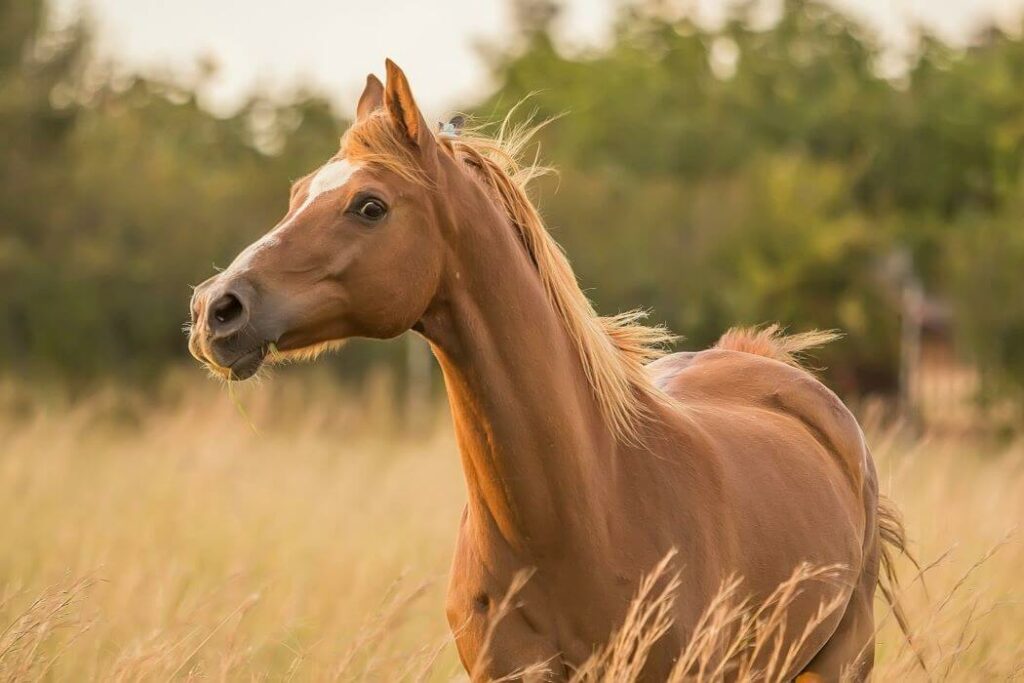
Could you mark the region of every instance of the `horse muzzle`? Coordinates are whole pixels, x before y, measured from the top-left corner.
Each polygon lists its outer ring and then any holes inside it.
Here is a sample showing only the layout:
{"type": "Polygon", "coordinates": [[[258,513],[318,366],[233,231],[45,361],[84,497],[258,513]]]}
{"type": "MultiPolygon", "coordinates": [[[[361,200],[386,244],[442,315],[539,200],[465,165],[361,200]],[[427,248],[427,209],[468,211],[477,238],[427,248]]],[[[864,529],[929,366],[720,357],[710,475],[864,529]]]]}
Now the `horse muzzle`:
{"type": "Polygon", "coordinates": [[[261,331],[252,316],[256,302],[256,291],[250,284],[240,279],[232,279],[222,282],[222,276],[215,276],[195,289],[191,304],[191,326],[188,349],[195,358],[209,367],[212,372],[229,380],[245,380],[257,373],[274,339],[261,331]]]}

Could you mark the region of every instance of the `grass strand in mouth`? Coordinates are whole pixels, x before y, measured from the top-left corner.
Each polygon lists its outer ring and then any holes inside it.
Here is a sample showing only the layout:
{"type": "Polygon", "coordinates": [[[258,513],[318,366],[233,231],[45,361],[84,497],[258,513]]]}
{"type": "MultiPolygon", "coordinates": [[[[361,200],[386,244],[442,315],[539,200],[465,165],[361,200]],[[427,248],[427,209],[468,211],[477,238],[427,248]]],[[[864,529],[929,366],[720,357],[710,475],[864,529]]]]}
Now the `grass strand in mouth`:
{"type": "Polygon", "coordinates": [[[255,435],[259,436],[260,432],[246,409],[237,395],[234,388],[235,382],[233,379],[233,370],[228,367],[227,382],[227,389],[229,397],[239,414],[255,435]]]}

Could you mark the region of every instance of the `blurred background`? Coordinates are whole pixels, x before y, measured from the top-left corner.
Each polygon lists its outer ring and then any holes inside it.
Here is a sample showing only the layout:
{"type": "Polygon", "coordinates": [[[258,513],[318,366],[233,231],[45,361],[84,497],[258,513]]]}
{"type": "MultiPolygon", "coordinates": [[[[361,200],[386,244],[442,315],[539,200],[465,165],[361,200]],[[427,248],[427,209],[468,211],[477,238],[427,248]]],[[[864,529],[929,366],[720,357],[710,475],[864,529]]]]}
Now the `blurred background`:
{"type": "MultiPolygon", "coordinates": [[[[601,312],[644,306],[696,348],[709,344],[729,325],[781,321],[792,329],[838,328],[848,336],[821,358],[831,384],[848,398],[874,394],[915,402],[923,386],[970,401],[1020,398],[1024,382],[1024,112],[1024,53],[1020,3],[729,2],[494,0],[465,7],[387,2],[375,14],[313,0],[250,11],[234,3],[64,2],[5,0],[0,38],[0,128],[4,145],[0,194],[0,347],[5,375],[82,386],[102,379],[145,384],[188,362],[180,327],[190,289],[277,221],[286,208],[288,184],[332,154],[365,77],[388,53],[406,67],[428,115],[438,119],[458,109],[492,122],[529,94],[523,113],[562,117],[543,135],[542,154],[561,174],[536,189],[536,198],[601,312]]],[[[401,345],[355,345],[328,371],[351,381],[382,365],[403,382],[410,356],[401,345]]]]}
{"type": "MultiPolygon", "coordinates": [[[[814,357],[826,382],[857,408],[880,458],[886,488],[904,508],[923,559],[946,558],[953,538],[960,548],[935,580],[955,593],[981,575],[993,603],[966,589],[936,614],[919,602],[924,643],[949,678],[980,670],[977,680],[1022,674],[1018,569],[1024,550],[1014,541],[1002,564],[985,565],[1024,515],[1024,445],[1018,438],[1024,406],[1024,0],[745,0],[530,0],[241,3],[227,0],[0,0],[0,539],[0,677],[123,680],[248,673],[391,680],[399,660],[408,671],[457,671],[442,617],[443,578],[463,494],[440,379],[423,343],[410,335],[388,343],[355,342],[314,367],[281,369],[261,386],[227,387],[208,380],[188,355],[182,329],[191,290],[284,215],[290,183],[336,152],[366,75],[390,56],[405,69],[428,119],[441,120],[458,110],[494,122],[526,96],[520,114],[559,118],[541,136],[541,158],[560,172],[534,187],[534,196],[600,313],[642,307],[683,337],[680,348],[704,348],[732,325],[780,321],[793,331],[835,327],[847,336],[814,357]],[[403,637],[381,639],[398,611],[410,617],[403,637]],[[404,571],[413,588],[388,588],[404,571]],[[421,610],[404,600],[429,595],[421,610]]],[[[881,649],[888,676],[909,676],[892,639],[881,649]]]]}

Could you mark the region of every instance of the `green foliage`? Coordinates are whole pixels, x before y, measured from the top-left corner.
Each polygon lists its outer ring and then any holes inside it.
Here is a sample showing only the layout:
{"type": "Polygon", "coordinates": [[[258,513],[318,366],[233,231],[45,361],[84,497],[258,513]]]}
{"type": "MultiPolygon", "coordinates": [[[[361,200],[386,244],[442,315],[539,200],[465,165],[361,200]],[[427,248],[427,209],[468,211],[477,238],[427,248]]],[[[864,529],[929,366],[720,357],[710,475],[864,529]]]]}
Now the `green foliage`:
{"type": "MultiPolygon", "coordinates": [[[[550,35],[558,4],[547,0],[519,0],[520,33],[510,48],[487,55],[498,87],[492,96],[469,108],[492,119],[526,96],[541,117],[567,114],[543,133],[543,154],[562,174],[537,188],[542,209],[602,312],[645,306],[696,347],[709,343],[730,325],[779,320],[793,328],[840,328],[849,336],[822,359],[835,385],[846,391],[893,387],[898,367],[899,302],[883,266],[891,254],[908,249],[928,291],[954,302],[958,339],[984,369],[994,390],[1024,387],[1024,248],[1020,219],[1024,197],[1024,39],[992,30],[962,52],[922,35],[918,57],[898,82],[878,76],[879,53],[869,34],[849,18],[817,1],[788,0],[778,21],[767,27],[755,20],[758,4],[742,4],[719,29],[702,28],[653,0],[625,3],[608,46],[587,54],[567,55],[550,35]]],[[[145,378],[184,358],[183,322],[190,283],[198,283],[279,218],[285,209],[287,183],[327,157],[345,124],[322,99],[307,92],[283,103],[255,97],[231,117],[217,118],[199,106],[195,86],[105,74],[90,65],[88,27],[48,32],[43,0],[0,0],[0,130],[6,145],[0,164],[0,349],[11,371],[87,379],[111,373],[145,378]]],[[[346,365],[371,365],[374,355],[346,353],[346,365]]]]}
{"type": "Polygon", "coordinates": [[[996,216],[977,215],[963,218],[949,251],[954,302],[961,335],[978,360],[987,387],[992,394],[1011,393],[1019,398],[1024,397],[1024,308],[1021,301],[1024,281],[1024,230],[1020,221],[1024,213],[1024,201],[1019,201],[1003,214],[996,216]]]}
{"type": "Polygon", "coordinates": [[[899,352],[899,285],[884,269],[891,255],[906,248],[931,294],[957,301],[959,340],[999,381],[991,386],[1024,385],[1024,346],[1011,342],[1024,305],[1014,294],[1024,283],[1022,254],[997,247],[1018,230],[1024,156],[1024,40],[993,30],[980,37],[974,47],[959,53],[928,36],[922,36],[918,58],[898,83],[878,76],[879,52],[866,31],[846,16],[817,1],[788,0],[777,23],[757,28],[757,3],[742,4],[719,30],[703,29],[659,2],[629,2],[621,14],[612,45],[594,54],[566,56],[550,41],[550,21],[523,25],[519,50],[491,56],[498,92],[478,110],[487,114],[526,97],[541,118],[569,113],[547,129],[543,141],[545,157],[563,170],[557,194],[549,187],[542,194],[545,209],[602,310],[645,305],[699,348],[731,324],[779,320],[793,328],[841,328],[848,338],[822,358],[835,385],[847,391],[894,388],[899,352]],[[1000,252],[983,267],[977,261],[986,250],[1000,252]],[[1003,289],[988,295],[979,278],[1003,289]]]}
{"type": "Polygon", "coordinates": [[[40,33],[41,12],[20,23],[23,60],[4,75],[1,121],[11,145],[3,161],[3,182],[0,186],[0,288],[5,335],[0,336],[0,352],[20,372],[50,372],[67,377],[91,377],[111,372],[142,378],[183,357],[182,325],[187,315],[188,285],[207,278],[215,265],[225,266],[240,247],[274,224],[286,209],[288,183],[324,159],[343,127],[324,100],[311,97],[284,106],[256,98],[230,118],[216,118],[201,108],[191,90],[142,78],[107,78],[90,85],[79,73],[88,41],[80,27],[63,37],[40,33]],[[273,155],[259,150],[272,145],[273,155]]]}

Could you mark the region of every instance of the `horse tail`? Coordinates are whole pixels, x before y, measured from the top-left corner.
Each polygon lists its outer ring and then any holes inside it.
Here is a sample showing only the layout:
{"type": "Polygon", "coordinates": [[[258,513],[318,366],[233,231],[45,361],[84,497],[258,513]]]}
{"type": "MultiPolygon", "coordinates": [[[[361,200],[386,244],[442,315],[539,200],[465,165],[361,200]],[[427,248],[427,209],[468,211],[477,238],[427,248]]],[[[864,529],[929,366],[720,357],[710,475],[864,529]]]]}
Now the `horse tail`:
{"type": "Polygon", "coordinates": [[[930,679],[930,673],[923,656],[913,637],[906,614],[898,595],[900,583],[895,564],[896,555],[903,555],[921,572],[921,566],[907,547],[906,534],[900,513],[893,502],[884,496],[879,496],[877,511],[880,558],[880,568],[877,585],[891,611],[919,666],[930,679]]]}
{"type": "Polygon", "coordinates": [[[715,348],[738,351],[768,357],[796,367],[801,367],[801,356],[806,351],[823,346],[841,337],[840,333],[834,330],[815,330],[786,336],[780,324],[774,323],[764,327],[737,327],[729,330],[715,343],[715,348]]]}

